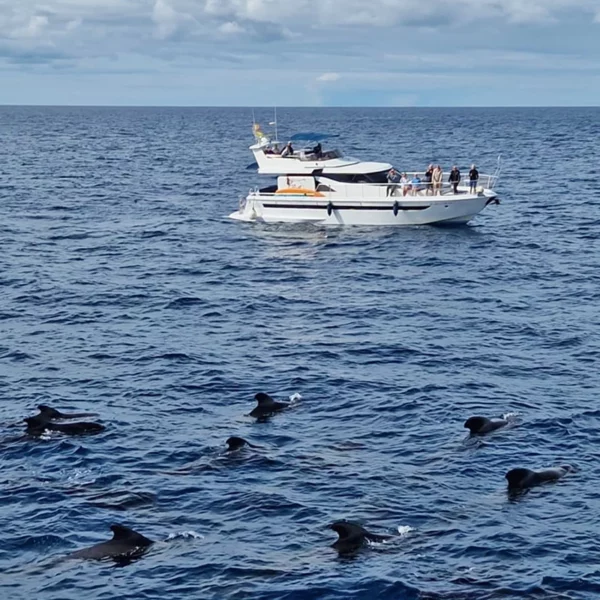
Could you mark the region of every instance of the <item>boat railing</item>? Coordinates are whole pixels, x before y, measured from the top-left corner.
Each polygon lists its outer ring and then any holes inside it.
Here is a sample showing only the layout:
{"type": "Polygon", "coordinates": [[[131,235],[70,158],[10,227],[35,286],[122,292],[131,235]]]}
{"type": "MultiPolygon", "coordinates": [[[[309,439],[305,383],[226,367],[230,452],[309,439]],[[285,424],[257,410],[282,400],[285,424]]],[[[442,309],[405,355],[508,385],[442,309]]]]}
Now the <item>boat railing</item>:
{"type": "MultiPolygon", "coordinates": [[[[319,194],[324,198],[336,199],[343,190],[346,194],[352,189],[352,195],[357,195],[363,199],[378,199],[388,197],[422,197],[426,196],[431,198],[454,195],[454,183],[445,181],[441,182],[437,188],[433,182],[411,182],[412,178],[423,173],[411,172],[406,172],[408,182],[362,183],[320,183],[315,190],[315,195],[319,194]],[[376,189],[377,193],[373,193],[376,189]]],[[[493,190],[496,184],[498,176],[494,175],[480,174],[476,187],[477,194],[486,190],[493,190]]],[[[459,194],[469,193],[470,183],[468,179],[461,179],[457,186],[459,194]]],[[[250,193],[259,193],[263,197],[282,197],[282,194],[270,191],[262,191],[257,188],[250,193]]],[[[308,195],[309,190],[303,188],[298,190],[299,194],[308,195]]],[[[291,189],[287,188],[286,193],[291,193],[291,189]]]]}
{"type": "MultiPolygon", "coordinates": [[[[417,185],[425,189],[429,188],[434,189],[434,182],[428,182],[423,180],[424,176],[424,172],[413,172],[403,171],[406,175],[408,182],[406,183],[399,182],[395,183],[388,182],[379,184],[370,184],[373,185],[378,185],[382,186],[395,185],[401,186],[414,185],[411,180],[418,176],[421,181],[417,185]]],[[[499,175],[495,174],[480,174],[476,186],[486,189],[493,190],[498,182],[499,175]]],[[[461,179],[458,183],[459,187],[469,186],[470,184],[469,178],[461,175],[461,179]]],[[[451,187],[453,184],[447,181],[447,174],[441,183],[446,188],[451,187]]]]}

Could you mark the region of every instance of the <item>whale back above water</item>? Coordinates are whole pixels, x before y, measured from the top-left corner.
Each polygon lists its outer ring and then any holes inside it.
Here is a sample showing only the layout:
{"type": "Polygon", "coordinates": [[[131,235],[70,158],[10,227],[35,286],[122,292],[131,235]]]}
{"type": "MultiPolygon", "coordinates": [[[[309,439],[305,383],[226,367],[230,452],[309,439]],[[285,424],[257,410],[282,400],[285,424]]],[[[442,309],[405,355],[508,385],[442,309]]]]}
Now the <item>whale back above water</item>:
{"type": "Polygon", "coordinates": [[[490,419],[486,417],[478,416],[472,416],[464,423],[464,427],[469,429],[471,434],[478,435],[486,434],[506,426],[509,422],[505,419],[490,419]]]}
{"type": "Polygon", "coordinates": [[[392,536],[373,534],[357,523],[346,521],[339,521],[330,525],[330,528],[337,533],[339,537],[331,546],[341,554],[353,553],[370,542],[382,542],[389,539],[392,536]]]}
{"type": "Polygon", "coordinates": [[[252,446],[245,439],[236,436],[232,436],[225,441],[228,447],[228,451],[235,451],[240,449],[246,446],[252,446]]]}
{"type": "Polygon", "coordinates": [[[142,555],[154,542],[141,534],[125,526],[118,524],[114,524],[109,527],[113,533],[113,538],[106,542],[102,542],[93,546],[75,552],[69,555],[70,558],[76,558],[98,560],[106,558],[134,558],[142,555]]]}
{"type": "Polygon", "coordinates": [[[56,423],[39,415],[23,419],[27,426],[27,433],[31,435],[40,435],[45,431],[55,431],[70,435],[79,435],[103,431],[106,427],[98,423],[90,422],[64,423],[56,423]]]}
{"type": "Polygon", "coordinates": [[[254,398],[257,402],[257,406],[251,411],[250,416],[252,417],[259,418],[268,416],[285,409],[289,407],[289,403],[275,401],[272,397],[265,393],[256,393],[254,398]]]}
{"type": "Polygon", "coordinates": [[[97,416],[97,413],[63,413],[53,408],[46,405],[38,405],[37,407],[39,411],[39,416],[43,417],[50,420],[65,420],[79,418],[83,418],[97,416]]]}
{"type": "Polygon", "coordinates": [[[525,468],[516,468],[507,472],[505,476],[508,482],[509,489],[524,489],[542,484],[548,482],[555,481],[563,477],[573,469],[568,465],[558,467],[550,468],[539,471],[535,471],[525,468]]]}

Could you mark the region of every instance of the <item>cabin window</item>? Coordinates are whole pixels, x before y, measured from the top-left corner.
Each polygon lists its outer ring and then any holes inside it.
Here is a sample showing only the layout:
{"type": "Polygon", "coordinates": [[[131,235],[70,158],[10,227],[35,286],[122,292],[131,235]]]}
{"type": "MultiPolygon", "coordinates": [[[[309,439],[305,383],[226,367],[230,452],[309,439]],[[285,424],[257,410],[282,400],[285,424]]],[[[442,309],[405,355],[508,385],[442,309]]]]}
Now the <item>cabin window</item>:
{"type": "Polygon", "coordinates": [[[328,173],[323,175],[329,179],[343,183],[387,183],[387,175],[388,171],[382,171],[380,172],[376,172],[364,174],[332,174],[328,173]]]}

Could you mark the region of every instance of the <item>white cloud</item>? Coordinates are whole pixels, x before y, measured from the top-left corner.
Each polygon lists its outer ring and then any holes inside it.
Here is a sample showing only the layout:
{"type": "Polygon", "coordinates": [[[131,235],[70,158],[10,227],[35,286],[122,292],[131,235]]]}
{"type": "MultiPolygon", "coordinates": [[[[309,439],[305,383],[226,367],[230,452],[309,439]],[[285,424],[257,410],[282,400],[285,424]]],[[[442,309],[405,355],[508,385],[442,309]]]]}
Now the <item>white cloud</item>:
{"type": "MultiPolygon", "coordinates": [[[[509,55],[500,60],[477,50],[477,60],[462,50],[481,31],[522,31],[520,48],[533,48],[540,53],[535,56],[515,55],[515,68],[543,68],[544,47],[538,35],[543,28],[528,30],[523,23],[542,23],[558,29],[557,22],[567,15],[571,21],[590,27],[593,20],[600,21],[600,0],[411,0],[0,0],[0,49],[7,58],[11,52],[47,52],[48,61],[70,55],[82,65],[84,60],[136,55],[142,60],[185,61],[196,68],[202,59],[216,57],[226,64],[228,52],[242,56],[242,60],[230,60],[233,69],[241,63],[261,62],[271,70],[314,69],[299,85],[321,87],[343,78],[343,86],[352,78],[351,71],[376,71],[382,67],[382,57],[388,52],[411,52],[410,67],[414,70],[434,69],[446,59],[449,70],[461,70],[487,62],[499,68],[512,62],[509,55]]],[[[572,53],[574,69],[587,52],[589,62],[597,61],[597,56],[588,53],[591,43],[580,50],[564,49],[560,64],[568,66],[568,54],[572,53]]],[[[561,29],[560,43],[574,37],[573,48],[577,46],[576,27],[561,29]]],[[[494,42],[509,49],[510,36],[499,35],[494,42]]],[[[397,69],[403,65],[387,60],[386,65],[397,69]]],[[[552,47],[546,43],[546,49],[553,53],[552,47]]]]}
{"type": "Polygon", "coordinates": [[[598,11],[598,0],[456,0],[452,3],[445,0],[429,0],[426,4],[420,0],[200,0],[197,5],[202,6],[206,15],[234,19],[266,21],[288,26],[292,23],[315,24],[330,28],[340,25],[376,25],[380,26],[416,23],[426,25],[429,20],[433,23],[470,21],[490,18],[522,23],[527,22],[543,22],[558,16],[564,10],[594,14],[598,11]]]}
{"type": "Polygon", "coordinates": [[[159,39],[164,39],[172,35],[177,30],[179,18],[178,13],[164,0],[156,0],[152,13],[152,19],[157,27],[156,34],[159,39]]]}
{"type": "Polygon", "coordinates": [[[226,34],[237,34],[244,33],[245,29],[235,21],[228,21],[219,26],[219,32],[226,34]]]}
{"type": "Polygon", "coordinates": [[[48,25],[48,18],[45,16],[35,15],[30,18],[28,22],[24,27],[17,29],[13,32],[13,36],[17,38],[39,38],[42,34],[48,25]]]}
{"type": "Polygon", "coordinates": [[[82,19],[78,18],[67,22],[66,27],[65,26],[66,31],[73,31],[81,26],[82,22],[82,19]]]}
{"type": "Polygon", "coordinates": [[[336,73],[330,72],[332,73],[325,73],[316,78],[318,82],[334,82],[338,81],[341,77],[340,73],[336,73]]]}

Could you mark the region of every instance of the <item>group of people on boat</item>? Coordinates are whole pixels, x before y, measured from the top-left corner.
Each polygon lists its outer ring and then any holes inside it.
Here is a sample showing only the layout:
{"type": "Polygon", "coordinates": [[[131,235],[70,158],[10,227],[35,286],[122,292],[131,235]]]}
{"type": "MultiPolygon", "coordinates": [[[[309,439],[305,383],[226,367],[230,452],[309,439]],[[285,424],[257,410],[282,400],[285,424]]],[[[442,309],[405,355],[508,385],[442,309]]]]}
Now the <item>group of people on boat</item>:
{"type": "MultiPolygon", "coordinates": [[[[386,196],[394,195],[397,188],[402,187],[402,196],[413,195],[420,195],[424,190],[426,195],[431,196],[442,195],[443,175],[443,171],[440,165],[436,165],[430,164],[421,178],[420,173],[415,173],[409,178],[406,172],[400,172],[393,168],[388,172],[387,177],[388,184],[386,194],[386,196]]],[[[461,172],[455,164],[451,170],[448,178],[448,182],[451,186],[454,194],[458,194],[458,186],[461,180],[461,172]]],[[[469,172],[469,193],[476,194],[479,177],[479,173],[474,163],[469,172]]]]}

